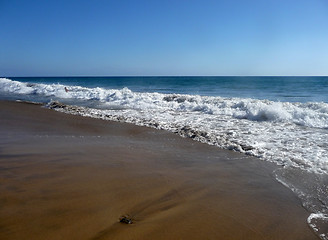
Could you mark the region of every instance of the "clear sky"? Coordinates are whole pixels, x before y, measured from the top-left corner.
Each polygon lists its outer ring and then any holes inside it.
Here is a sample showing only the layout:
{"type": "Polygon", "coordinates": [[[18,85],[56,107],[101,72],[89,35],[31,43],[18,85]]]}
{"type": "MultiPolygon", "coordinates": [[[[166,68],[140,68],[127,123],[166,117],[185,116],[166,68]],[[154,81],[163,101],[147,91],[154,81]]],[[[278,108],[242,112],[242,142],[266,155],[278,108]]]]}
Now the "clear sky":
{"type": "Polygon", "coordinates": [[[27,0],[0,0],[0,76],[87,76],[172,75],[322,75],[328,75],[328,0],[322,0],[160,0],[27,0]]]}

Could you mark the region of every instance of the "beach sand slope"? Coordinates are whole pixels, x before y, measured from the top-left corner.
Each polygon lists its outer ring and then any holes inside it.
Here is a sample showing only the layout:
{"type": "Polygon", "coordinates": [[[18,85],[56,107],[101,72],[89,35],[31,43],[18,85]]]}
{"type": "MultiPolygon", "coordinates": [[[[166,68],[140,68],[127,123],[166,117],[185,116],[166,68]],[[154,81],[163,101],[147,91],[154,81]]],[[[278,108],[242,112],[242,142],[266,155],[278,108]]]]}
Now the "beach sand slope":
{"type": "Polygon", "coordinates": [[[34,104],[1,101],[0,109],[0,239],[121,239],[253,239],[318,239],[307,225],[306,220],[309,214],[290,190],[275,181],[272,172],[277,166],[239,153],[228,151],[180,137],[168,132],[122,123],[112,122],[60,113],[34,104]],[[132,224],[119,223],[119,219],[123,216],[132,219],[132,224]]]}

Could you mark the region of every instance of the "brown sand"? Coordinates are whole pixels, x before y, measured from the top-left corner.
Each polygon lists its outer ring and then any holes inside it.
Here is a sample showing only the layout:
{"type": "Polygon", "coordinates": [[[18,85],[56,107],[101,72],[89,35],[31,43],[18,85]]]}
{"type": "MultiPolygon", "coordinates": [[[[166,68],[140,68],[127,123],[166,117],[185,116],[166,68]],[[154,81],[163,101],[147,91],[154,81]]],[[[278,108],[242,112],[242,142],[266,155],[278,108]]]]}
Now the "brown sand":
{"type": "Polygon", "coordinates": [[[240,154],[223,150],[187,139],[162,131],[125,124],[80,117],[60,113],[31,104],[0,101],[0,239],[169,239],[317,239],[306,223],[308,213],[291,191],[275,181],[272,175],[274,165],[240,154]],[[122,224],[117,221],[124,214],[130,215],[134,224],[122,224]]]}

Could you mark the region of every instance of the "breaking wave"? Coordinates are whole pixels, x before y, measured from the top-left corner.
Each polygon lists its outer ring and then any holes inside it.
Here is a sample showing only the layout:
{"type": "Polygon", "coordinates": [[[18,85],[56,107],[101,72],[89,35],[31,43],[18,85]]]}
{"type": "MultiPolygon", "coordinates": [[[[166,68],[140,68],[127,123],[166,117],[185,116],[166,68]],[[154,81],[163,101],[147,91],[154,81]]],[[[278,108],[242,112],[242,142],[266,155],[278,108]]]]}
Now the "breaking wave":
{"type": "Polygon", "coordinates": [[[89,101],[91,100],[99,102],[99,107],[105,107],[120,106],[121,108],[138,109],[169,110],[181,112],[200,112],[205,114],[218,115],[226,115],[238,119],[245,119],[253,121],[267,121],[292,123],[308,127],[321,128],[328,128],[328,104],[321,102],[305,103],[283,102],[275,102],[267,100],[232,98],[210,97],[193,95],[171,94],[133,92],[127,88],[119,89],[89,88],[78,86],[68,86],[60,84],[37,84],[20,82],[4,78],[0,78],[0,87],[1,91],[16,94],[45,97],[52,97],[62,99],[80,100],[89,101]],[[65,88],[69,90],[65,92],[65,88]]]}
{"type": "MultiPolygon", "coordinates": [[[[328,173],[328,144],[326,140],[328,136],[328,104],[321,102],[306,103],[278,102],[263,100],[240,98],[227,98],[192,95],[133,92],[127,88],[119,89],[89,88],[78,86],[70,86],[59,84],[40,84],[19,82],[4,78],[0,78],[0,86],[1,92],[13,94],[22,98],[27,97],[37,102],[40,98],[44,101],[58,100],[63,103],[83,106],[88,108],[79,108],[79,114],[84,115],[122,121],[169,130],[186,137],[191,137],[199,141],[227,149],[231,149],[284,165],[293,166],[319,173],[328,173]]],[[[61,111],[67,111],[73,114],[75,110],[61,107],[61,111]]]]}

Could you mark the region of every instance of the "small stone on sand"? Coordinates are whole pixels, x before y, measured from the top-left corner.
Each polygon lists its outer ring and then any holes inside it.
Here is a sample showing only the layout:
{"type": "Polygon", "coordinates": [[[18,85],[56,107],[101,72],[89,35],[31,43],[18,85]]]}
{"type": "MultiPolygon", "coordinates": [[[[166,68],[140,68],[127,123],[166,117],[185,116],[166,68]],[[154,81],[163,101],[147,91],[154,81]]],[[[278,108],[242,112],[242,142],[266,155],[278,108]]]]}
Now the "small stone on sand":
{"type": "Polygon", "coordinates": [[[120,217],[120,222],[123,223],[128,224],[132,224],[132,220],[129,216],[125,215],[125,216],[120,217]]]}

